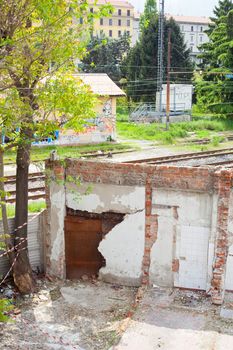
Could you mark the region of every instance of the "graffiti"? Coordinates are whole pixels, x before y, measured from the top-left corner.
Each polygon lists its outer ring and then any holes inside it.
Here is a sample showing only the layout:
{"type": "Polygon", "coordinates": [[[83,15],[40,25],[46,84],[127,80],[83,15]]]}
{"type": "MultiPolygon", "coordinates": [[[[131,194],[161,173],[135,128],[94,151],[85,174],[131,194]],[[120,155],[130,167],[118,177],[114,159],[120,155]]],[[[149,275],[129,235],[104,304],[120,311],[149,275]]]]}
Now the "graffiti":
{"type": "Polygon", "coordinates": [[[95,118],[87,119],[83,127],[83,130],[76,132],[70,129],[65,129],[64,127],[66,120],[65,116],[62,116],[60,123],[61,130],[56,132],[53,139],[48,138],[48,139],[44,141],[44,144],[48,143],[53,144],[71,144],[80,143],[97,142],[101,142],[106,141],[111,139],[115,139],[115,125],[116,123],[115,118],[115,114],[113,111],[113,102],[111,97],[104,102],[100,111],[95,118]]]}
{"type": "Polygon", "coordinates": [[[105,117],[106,117],[112,116],[112,100],[110,99],[106,101],[103,107],[103,113],[105,117]]]}

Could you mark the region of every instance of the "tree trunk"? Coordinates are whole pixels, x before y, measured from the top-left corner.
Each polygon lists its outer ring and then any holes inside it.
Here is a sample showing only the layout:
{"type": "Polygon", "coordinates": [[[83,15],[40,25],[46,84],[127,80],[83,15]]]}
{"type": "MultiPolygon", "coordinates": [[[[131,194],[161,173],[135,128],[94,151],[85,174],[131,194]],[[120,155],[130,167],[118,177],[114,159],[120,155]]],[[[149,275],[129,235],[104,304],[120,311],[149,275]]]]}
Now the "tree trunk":
{"type": "MultiPolygon", "coordinates": [[[[7,211],[6,207],[5,190],[4,181],[2,180],[4,177],[4,152],[1,148],[0,151],[0,176],[1,180],[0,181],[1,201],[2,220],[3,224],[4,235],[4,239],[6,246],[6,247],[9,251],[13,246],[13,243],[11,237],[8,222],[7,211]]],[[[7,254],[9,258],[11,264],[12,263],[14,258],[14,253],[13,251],[7,254]]],[[[1,133],[0,136],[1,138],[1,133]]]]}
{"type": "Polygon", "coordinates": [[[32,131],[27,128],[21,130],[21,138],[22,142],[18,145],[16,163],[17,168],[16,171],[16,197],[15,220],[15,232],[14,245],[17,246],[21,240],[22,242],[16,252],[15,251],[17,258],[13,268],[13,275],[15,283],[21,293],[25,294],[33,292],[35,288],[35,282],[33,278],[32,271],[29,260],[28,251],[27,233],[28,231],[28,180],[30,159],[30,155],[32,135],[32,131]]]}

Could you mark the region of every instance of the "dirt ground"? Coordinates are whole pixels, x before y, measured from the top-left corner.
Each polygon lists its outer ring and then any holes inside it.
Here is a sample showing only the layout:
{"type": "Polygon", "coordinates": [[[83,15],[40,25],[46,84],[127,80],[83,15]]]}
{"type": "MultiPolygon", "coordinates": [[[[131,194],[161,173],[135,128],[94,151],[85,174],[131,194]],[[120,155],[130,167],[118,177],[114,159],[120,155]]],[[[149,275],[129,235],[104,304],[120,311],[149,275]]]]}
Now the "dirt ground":
{"type": "Polygon", "coordinates": [[[203,292],[160,288],[156,286],[150,288],[141,293],[141,289],[123,287],[94,280],[70,281],[56,281],[40,280],[39,290],[37,294],[16,298],[12,323],[0,324],[0,349],[9,350],[136,350],[233,350],[233,293],[227,294],[223,307],[211,305],[210,297],[203,292]],[[136,297],[141,301],[136,309],[135,304],[136,297]]]}
{"type": "Polygon", "coordinates": [[[95,280],[90,281],[64,282],[56,282],[40,281],[39,292],[31,296],[26,296],[22,298],[17,297],[14,319],[12,323],[0,324],[0,349],[9,350],[75,350],[95,350],[99,349],[103,350],[108,349],[118,342],[121,330],[134,302],[137,289],[133,288],[128,288],[110,284],[106,284],[95,280]]]}

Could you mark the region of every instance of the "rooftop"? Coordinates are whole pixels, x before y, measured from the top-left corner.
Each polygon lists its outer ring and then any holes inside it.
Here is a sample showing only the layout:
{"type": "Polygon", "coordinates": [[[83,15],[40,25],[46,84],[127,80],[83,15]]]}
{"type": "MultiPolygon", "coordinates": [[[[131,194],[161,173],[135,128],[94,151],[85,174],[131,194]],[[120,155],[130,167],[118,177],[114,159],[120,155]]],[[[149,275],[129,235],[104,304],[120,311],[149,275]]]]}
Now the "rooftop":
{"type": "Polygon", "coordinates": [[[125,94],[110,78],[107,74],[103,73],[81,73],[79,74],[75,74],[75,76],[81,79],[85,85],[88,85],[93,93],[100,96],[108,96],[106,95],[113,96],[125,96],[125,94]]]}
{"type": "Polygon", "coordinates": [[[96,4],[95,0],[89,0],[89,4],[104,5],[109,4],[110,4],[115,7],[129,8],[133,9],[134,7],[131,3],[125,0],[98,0],[97,4],[96,4]]]}
{"type": "Polygon", "coordinates": [[[166,14],[167,19],[168,18],[172,18],[177,22],[182,23],[186,23],[203,24],[207,24],[207,25],[211,23],[211,20],[207,17],[199,16],[201,17],[193,16],[184,16],[178,15],[166,14]]]}

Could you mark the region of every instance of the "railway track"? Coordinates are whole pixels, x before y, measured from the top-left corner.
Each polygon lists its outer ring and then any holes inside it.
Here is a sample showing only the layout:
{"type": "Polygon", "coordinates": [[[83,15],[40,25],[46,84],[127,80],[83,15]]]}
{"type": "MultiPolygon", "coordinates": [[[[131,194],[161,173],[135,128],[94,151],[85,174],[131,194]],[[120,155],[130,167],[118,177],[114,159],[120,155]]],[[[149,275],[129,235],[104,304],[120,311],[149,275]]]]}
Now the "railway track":
{"type": "MultiPolygon", "coordinates": [[[[219,150],[200,152],[187,153],[175,155],[166,156],[151,158],[133,161],[127,161],[124,163],[137,163],[155,165],[165,165],[170,163],[179,165],[179,162],[194,161],[205,159],[204,164],[195,164],[190,166],[196,167],[204,165],[227,165],[227,167],[232,168],[233,166],[233,147],[231,148],[226,148],[219,150]],[[230,155],[230,160],[225,158],[230,155]]],[[[36,172],[29,175],[29,200],[45,199],[45,174],[42,172],[36,172]]],[[[16,194],[15,186],[16,182],[16,176],[6,176],[4,182],[5,186],[5,190],[7,193],[6,198],[6,202],[10,203],[14,203],[16,194]]]]}
{"type": "Polygon", "coordinates": [[[215,157],[222,156],[232,154],[233,156],[233,148],[224,148],[226,149],[201,152],[185,153],[177,155],[164,156],[160,157],[150,158],[133,161],[126,161],[126,163],[145,163],[153,165],[157,165],[161,164],[172,163],[189,160],[196,159],[208,158],[212,156],[217,156],[215,157]]]}
{"type": "MultiPolygon", "coordinates": [[[[29,200],[44,199],[45,197],[45,176],[43,172],[39,172],[35,173],[31,173],[29,176],[29,187],[28,196],[29,200]]],[[[4,180],[6,195],[6,202],[9,203],[14,203],[15,201],[16,190],[15,189],[16,180],[16,176],[12,175],[14,176],[6,176],[4,177],[5,181],[4,180]]]]}

